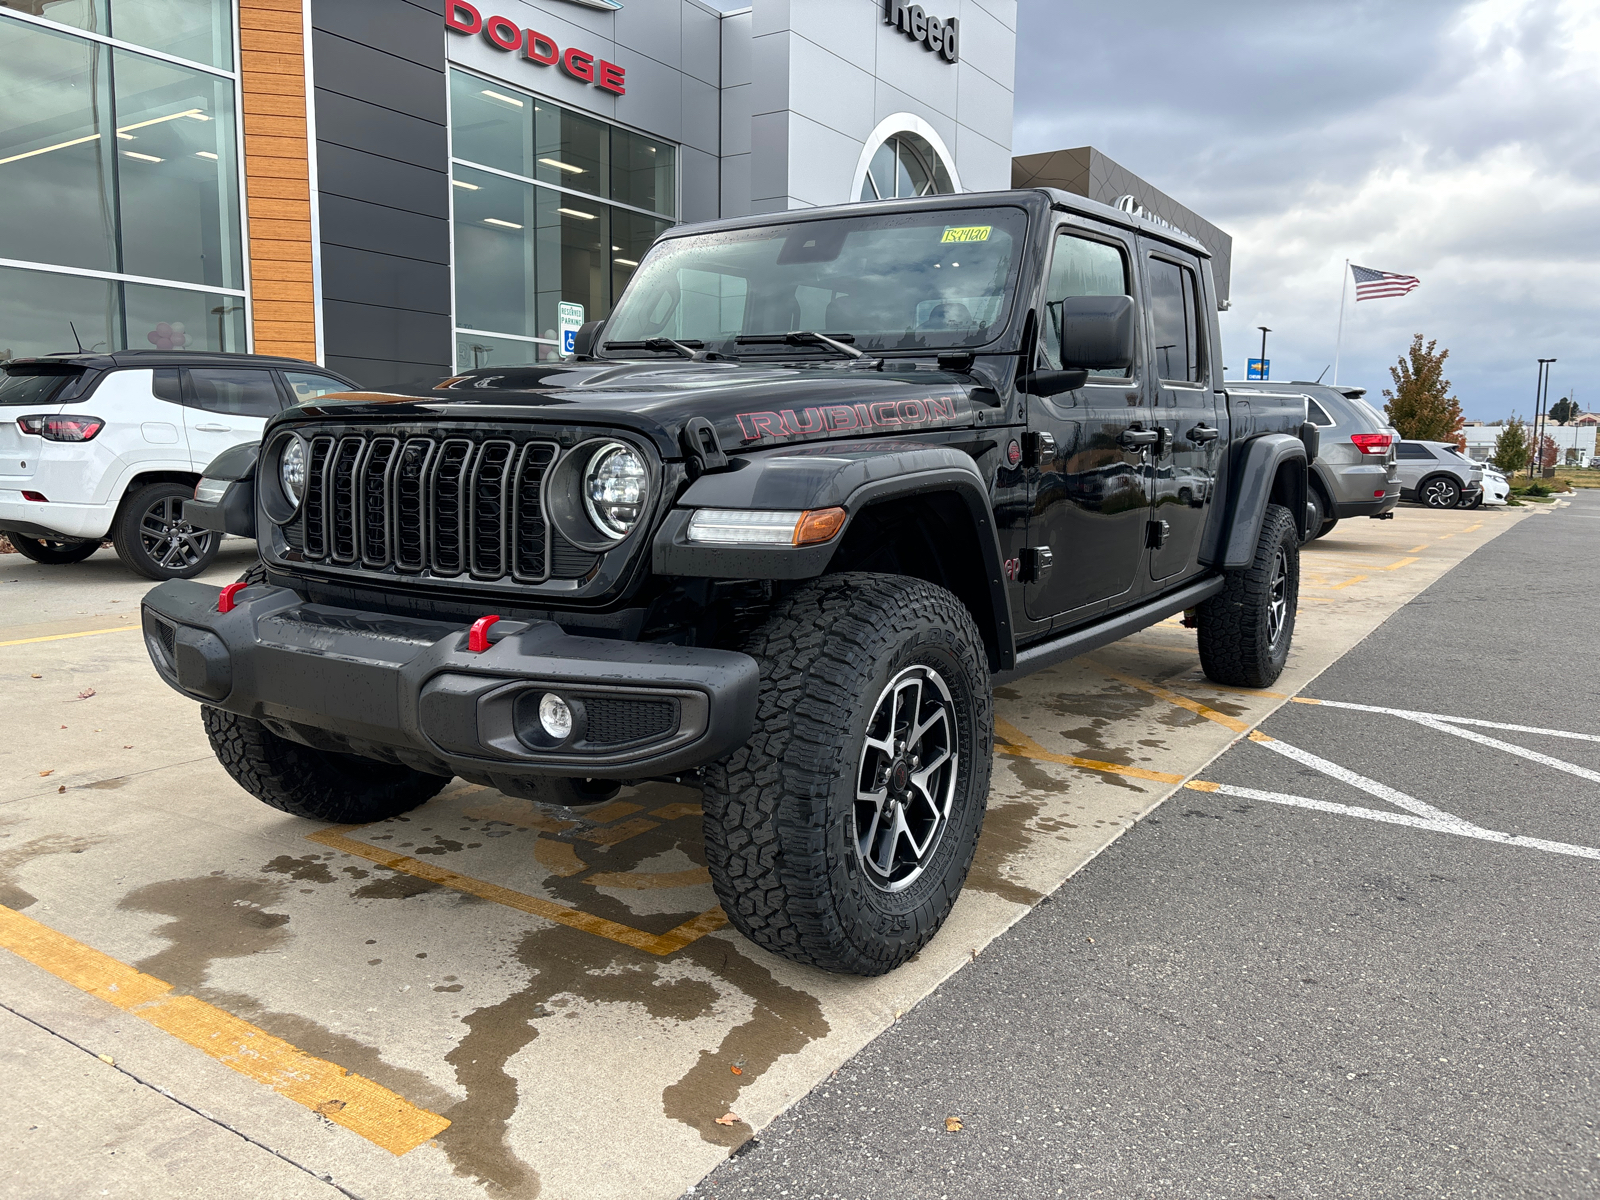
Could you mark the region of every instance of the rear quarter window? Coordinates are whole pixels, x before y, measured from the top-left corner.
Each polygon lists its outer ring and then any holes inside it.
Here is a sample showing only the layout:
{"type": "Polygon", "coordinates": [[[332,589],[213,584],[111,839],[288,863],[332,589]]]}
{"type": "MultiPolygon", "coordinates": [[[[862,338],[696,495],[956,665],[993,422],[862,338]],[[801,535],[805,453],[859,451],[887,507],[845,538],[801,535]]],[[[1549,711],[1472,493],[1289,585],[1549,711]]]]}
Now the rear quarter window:
{"type": "Polygon", "coordinates": [[[1318,402],[1308,398],[1308,419],[1317,426],[1328,427],[1332,426],[1337,423],[1318,402]]]}

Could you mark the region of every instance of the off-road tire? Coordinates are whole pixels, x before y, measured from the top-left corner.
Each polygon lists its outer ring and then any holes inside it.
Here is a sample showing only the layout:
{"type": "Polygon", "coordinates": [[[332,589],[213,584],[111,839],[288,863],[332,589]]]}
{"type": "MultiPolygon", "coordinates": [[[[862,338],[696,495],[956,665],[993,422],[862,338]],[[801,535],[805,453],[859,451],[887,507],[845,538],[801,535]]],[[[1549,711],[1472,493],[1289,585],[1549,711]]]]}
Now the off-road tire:
{"type": "Polygon", "coordinates": [[[987,802],[993,745],[993,700],[986,649],[970,614],[950,591],[912,577],[844,572],[809,583],[781,603],[743,647],[760,664],[761,686],[753,732],[747,744],[704,772],[705,849],[714,888],[733,926],[759,946],[795,961],[835,972],[876,976],[901,965],[929,941],[946,919],[971,865],[987,802]],[[956,765],[946,820],[917,874],[897,892],[872,882],[857,846],[856,804],[870,723],[895,679],[930,669],[947,685],[956,765]]]}
{"type": "Polygon", "coordinates": [[[111,535],[116,552],[124,565],[136,573],[156,581],[193,577],[209,567],[220,549],[221,535],[213,531],[192,532],[192,527],[181,519],[181,503],[193,495],[193,488],[177,483],[155,483],[137,489],[126,496],[113,523],[111,535]],[[183,545],[174,548],[174,561],[165,563],[153,553],[146,537],[154,537],[154,526],[147,521],[147,516],[159,524],[165,519],[176,528],[180,523],[186,534],[180,535],[183,545]],[[156,515],[157,511],[167,514],[165,518],[156,515]]]}
{"type": "Polygon", "coordinates": [[[1270,503],[1264,515],[1253,560],[1247,568],[1226,571],[1223,590],[1198,606],[1198,643],[1203,670],[1208,678],[1224,685],[1257,688],[1270,686],[1282,672],[1293,637],[1299,580],[1299,539],[1289,509],[1270,503]],[[1272,614],[1279,613],[1275,629],[1272,614]]]}
{"type": "Polygon", "coordinates": [[[12,531],[0,531],[20,554],[34,562],[47,565],[65,565],[85,561],[100,548],[100,540],[74,541],[41,538],[12,531]]]}
{"type": "Polygon", "coordinates": [[[228,774],[246,791],[268,805],[291,815],[342,824],[362,824],[386,819],[414,809],[433,797],[450,781],[444,777],[425,774],[406,767],[356,756],[311,748],[276,735],[256,720],[202,705],[202,718],[213,752],[228,774]]]}

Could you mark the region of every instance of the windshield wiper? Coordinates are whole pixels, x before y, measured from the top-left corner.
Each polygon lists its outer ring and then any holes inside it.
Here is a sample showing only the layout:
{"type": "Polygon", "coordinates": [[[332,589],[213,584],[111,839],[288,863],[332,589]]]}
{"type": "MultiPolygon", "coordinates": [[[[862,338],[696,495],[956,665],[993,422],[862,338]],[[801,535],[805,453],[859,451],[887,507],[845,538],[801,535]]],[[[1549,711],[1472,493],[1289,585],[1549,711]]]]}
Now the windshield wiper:
{"type": "Polygon", "coordinates": [[[704,348],[704,342],[699,340],[678,341],[664,336],[659,336],[641,340],[621,341],[609,341],[603,344],[606,350],[628,350],[675,351],[684,357],[693,360],[697,357],[695,352],[704,348]]]}
{"type": "Polygon", "coordinates": [[[738,335],[733,339],[737,345],[758,345],[825,346],[841,353],[852,359],[860,359],[866,357],[863,352],[845,343],[856,340],[853,334],[841,334],[836,338],[812,331],[793,331],[783,334],[755,335],[738,335]]]}

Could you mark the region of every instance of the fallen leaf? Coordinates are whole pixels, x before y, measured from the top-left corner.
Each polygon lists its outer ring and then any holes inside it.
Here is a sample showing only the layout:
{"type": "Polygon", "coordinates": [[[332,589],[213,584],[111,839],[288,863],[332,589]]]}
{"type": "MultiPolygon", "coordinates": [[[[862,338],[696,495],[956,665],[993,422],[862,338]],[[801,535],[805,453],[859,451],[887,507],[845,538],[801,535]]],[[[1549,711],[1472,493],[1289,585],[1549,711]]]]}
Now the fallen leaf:
{"type": "Polygon", "coordinates": [[[122,747],[126,749],[135,748],[131,745],[126,744],[122,747]]]}
{"type": "Polygon", "coordinates": [[[63,793],[67,790],[63,784],[58,787],[58,794],[63,793]]]}
{"type": "Polygon", "coordinates": [[[735,1075],[742,1075],[743,1073],[742,1069],[738,1066],[734,1066],[730,1068],[731,1072],[735,1075]]]}
{"type": "Polygon", "coordinates": [[[1086,940],[1088,944],[1095,944],[1093,937],[1087,937],[1086,940]]]}
{"type": "Polygon", "coordinates": [[[341,1111],[346,1105],[345,1101],[337,1099],[330,1099],[315,1106],[314,1111],[320,1115],[327,1116],[341,1111]]]}
{"type": "Polygon", "coordinates": [[[41,777],[45,777],[54,773],[54,769],[49,769],[38,772],[41,777]]]}
{"type": "Polygon", "coordinates": [[[724,1126],[730,1126],[739,1122],[740,1119],[734,1112],[730,1111],[723,1116],[715,1119],[715,1123],[724,1126]]]}
{"type": "Polygon", "coordinates": [[[96,695],[96,690],[92,688],[88,688],[78,693],[77,699],[81,700],[90,698],[96,695]]]}
{"type": "Polygon", "coordinates": [[[945,1127],[947,1132],[955,1132],[960,1131],[964,1128],[963,1123],[959,1118],[953,1117],[947,1117],[945,1120],[945,1127]]]}
{"type": "Polygon", "coordinates": [[[115,1065],[115,1059],[111,1056],[103,1053],[97,1055],[100,1061],[113,1066],[115,1065]]]}
{"type": "Polygon", "coordinates": [[[42,675],[38,674],[31,674],[30,677],[34,679],[38,679],[42,678],[42,675]]]}

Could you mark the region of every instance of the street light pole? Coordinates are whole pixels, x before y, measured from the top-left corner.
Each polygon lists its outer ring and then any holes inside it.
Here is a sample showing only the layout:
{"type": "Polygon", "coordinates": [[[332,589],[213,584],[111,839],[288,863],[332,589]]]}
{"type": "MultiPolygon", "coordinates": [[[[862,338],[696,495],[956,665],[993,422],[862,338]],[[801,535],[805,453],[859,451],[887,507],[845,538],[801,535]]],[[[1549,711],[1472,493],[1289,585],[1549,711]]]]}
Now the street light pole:
{"type": "Polygon", "coordinates": [[[1268,378],[1268,371],[1266,353],[1267,334],[1272,331],[1267,327],[1262,326],[1257,328],[1262,332],[1261,351],[1260,358],[1262,374],[1262,380],[1268,378]]]}
{"type": "Polygon", "coordinates": [[[1533,453],[1529,469],[1529,480],[1535,478],[1535,469],[1542,469],[1542,437],[1541,433],[1543,412],[1548,393],[1549,365],[1558,360],[1554,358],[1537,360],[1539,365],[1539,374],[1536,383],[1536,405],[1533,432],[1533,453]]]}

